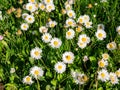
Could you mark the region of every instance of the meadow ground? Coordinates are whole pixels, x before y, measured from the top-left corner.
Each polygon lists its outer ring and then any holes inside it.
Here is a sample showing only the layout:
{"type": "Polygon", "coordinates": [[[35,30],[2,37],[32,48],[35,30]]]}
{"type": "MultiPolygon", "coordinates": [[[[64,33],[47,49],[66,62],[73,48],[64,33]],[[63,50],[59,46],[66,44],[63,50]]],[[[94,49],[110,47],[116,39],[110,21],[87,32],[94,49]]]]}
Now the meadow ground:
{"type": "Polygon", "coordinates": [[[4,85],[5,90],[120,90],[120,0],[0,0],[0,88],[4,85]]]}

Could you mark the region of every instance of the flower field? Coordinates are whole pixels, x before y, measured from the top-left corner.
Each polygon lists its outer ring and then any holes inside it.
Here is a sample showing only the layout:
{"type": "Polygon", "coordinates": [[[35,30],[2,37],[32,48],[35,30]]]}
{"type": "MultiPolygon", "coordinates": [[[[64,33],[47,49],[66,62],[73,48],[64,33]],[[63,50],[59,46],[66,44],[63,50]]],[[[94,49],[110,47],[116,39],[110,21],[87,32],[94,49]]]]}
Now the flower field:
{"type": "Polygon", "coordinates": [[[120,90],[120,9],[120,0],[0,0],[0,90],[120,90]]]}

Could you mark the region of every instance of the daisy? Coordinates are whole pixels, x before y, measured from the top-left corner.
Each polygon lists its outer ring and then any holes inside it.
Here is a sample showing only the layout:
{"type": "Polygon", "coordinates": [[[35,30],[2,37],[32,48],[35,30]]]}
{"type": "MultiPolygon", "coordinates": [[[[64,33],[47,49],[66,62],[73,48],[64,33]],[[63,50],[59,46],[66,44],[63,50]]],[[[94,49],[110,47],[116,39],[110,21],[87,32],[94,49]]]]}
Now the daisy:
{"type": "Polygon", "coordinates": [[[34,16],[30,15],[26,15],[28,16],[24,19],[29,23],[33,23],[35,21],[34,16]]]}
{"type": "Polygon", "coordinates": [[[43,69],[37,66],[33,66],[35,67],[30,68],[30,75],[32,75],[35,79],[39,79],[38,78],[43,76],[44,72],[45,71],[41,70],[43,69]]]}
{"type": "Polygon", "coordinates": [[[110,82],[115,85],[116,84],[118,84],[118,82],[119,84],[118,79],[115,73],[110,72],[110,82]]]}
{"type": "Polygon", "coordinates": [[[103,59],[99,61],[98,62],[98,66],[101,68],[103,68],[107,66],[108,64],[108,62],[103,60],[103,59]]]}
{"type": "Polygon", "coordinates": [[[48,25],[50,26],[48,27],[52,27],[52,28],[56,26],[57,24],[57,22],[55,21],[51,21],[53,20],[49,21],[48,25]]]}
{"type": "Polygon", "coordinates": [[[74,20],[69,18],[66,20],[66,24],[68,27],[72,26],[70,27],[75,27],[76,24],[74,20]]]}
{"type": "Polygon", "coordinates": [[[31,3],[27,3],[26,6],[26,10],[30,11],[31,12],[35,12],[36,11],[36,7],[35,4],[31,3]]]}
{"type": "Polygon", "coordinates": [[[120,68],[115,72],[118,78],[119,76],[120,78],[120,68]]]}
{"type": "Polygon", "coordinates": [[[119,25],[116,29],[116,30],[120,36],[120,27],[119,25]]]}
{"type": "Polygon", "coordinates": [[[74,11],[73,10],[69,10],[68,12],[67,10],[67,15],[71,18],[75,18],[76,16],[74,11]]]}
{"type": "Polygon", "coordinates": [[[42,25],[39,29],[39,32],[42,33],[47,33],[48,29],[47,27],[43,26],[42,25]]]}
{"type": "Polygon", "coordinates": [[[47,4],[46,7],[47,12],[51,12],[51,11],[55,10],[55,8],[54,4],[47,4]]]}
{"type": "Polygon", "coordinates": [[[42,55],[41,57],[42,51],[43,50],[38,47],[33,48],[30,52],[30,56],[35,59],[41,59],[42,55]]]}
{"type": "Polygon", "coordinates": [[[82,49],[86,47],[87,45],[87,43],[84,43],[80,41],[78,41],[77,45],[82,49]]]}
{"type": "Polygon", "coordinates": [[[75,35],[75,33],[73,29],[69,29],[66,33],[66,39],[73,39],[75,35]]]}
{"type": "Polygon", "coordinates": [[[103,69],[99,71],[98,74],[98,80],[100,80],[104,82],[108,81],[109,79],[109,74],[107,70],[105,69],[103,69]]]}
{"type": "Polygon", "coordinates": [[[98,30],[104,30],[105,28],[106,27],[102,24],[98,24],[97,29],[98,30]]]}
{"type": "Polygon", "coordinates": [[[85,27],[88,28],[92,28],[92,22],[88,22],[90,21],[86,22],[85,23],[85,27]]]}
{"type": "Polygon", "coordinates": [[[52,38],[51,34],[47,33],[44,33],[42,36],[42,40],[46,43],[50,42],[51,38],[52,38]]]}
{"type": "Polygon", "coordinates": [[[57,62],[54,67],[56,72],[58,73],[62,73],[65,72],[66,68],[66,65],[62,62],[57,62]]]}
{"type": "Polygon", "coordinates": [[[74,59],[75,58],[73,53],[69,51],[70,52],[67,52],[63,53],[62,58],[63,62],[66,63],[70,64],[73,63],[74,59]]]}
{"type": "Polygon", "coordinates": [[[88,81],[88,77],[84,74],[79,73],[75,73],[75,77],[73,77],[75,81],[76,84],[80,84],[81,85],[88,81]]]}
{"type": "Polygon", "coordinates": [[[84,23],[89,22],[90,18],[89,15],[83,15],[83,21],[84,23]]]}
{"type": "Polygon", "coordinates": [[[80,32],[84,30],[83,29],[82,26],[78,26],[77,28],[76,26],[76,32],[80,32]]]}
{"type": "Polygon", "coordinates": [[[36,3],[36,0],[28,0],[29,3],[36,3]]]}
{"type": "Polygon", "coordinates": [[[72,6],[70,4],[66,4],[65,7],[66,11],[68,11],[72,9],[72,6]]]}
{"type": "Polygon", "coordinates": [[[78,23],[83,24],[84,23],[84,19],[83,16],[80,16],[77,21],[78,23]]]}
{"type": "Polygon", "coordinates": [[[24,24],[21,24],[21,30],[27,31],[29,27],[30,26],[26,23],[22,23],[24,24]]]}
{"type": "Polygon", "coordinates": [[[95,34],[98,40],[104,40],[105,37],[106,39],[106,32],[103,30],[97,30],[97,32],[95,34]]]}
{"type": "Polygon", "coordinates": [[[79,41],[82,43],[90,43],[90,39],[86,34],[82,34],[80,35],[79,36],[79,41]]]}
{"type": "Polygon", "coordinates": [[[23,12],[22,17],[24,19],[28,16],[26,15],[30,15],[28,13],[24,13],[23,12]]]}
{"type": "Polygon", "coordinates": [[[45,10],[45,5],[43,3],[39,3],[39,7],[42,11],[45,10]]]}
{"type": "Polygon", "coordinates": [[[116,49],[117,46],[115,42],[111,42],[107,44],[107,48],[108,50],[112,50],[116,49]]]}
{"type": "Polygon", "coordinates": [[[108,60],[109,58],[109,54],[105,53],[103,55],[102,53],[102,57],[104,60],[108,60]]]}
{"type": "Polygon", "coordinates": [[[53,2],[53,0],[44,0],[44,3],[47,4],[52,4],[53,2]]]}
{"type": "Polygon", "coordinates": [[[31,85],[33,82],[31,77],[29,76],[25,76],[23,79],[23,83],[31,85]]]}
{"type": "Polygon", "coordinates": [[[52,38],[52,40],[50,42],[50,46],[53,48],[60,48],[61,44],[62,46],[62,41],[60,39],[56,38],[52,38]]]}

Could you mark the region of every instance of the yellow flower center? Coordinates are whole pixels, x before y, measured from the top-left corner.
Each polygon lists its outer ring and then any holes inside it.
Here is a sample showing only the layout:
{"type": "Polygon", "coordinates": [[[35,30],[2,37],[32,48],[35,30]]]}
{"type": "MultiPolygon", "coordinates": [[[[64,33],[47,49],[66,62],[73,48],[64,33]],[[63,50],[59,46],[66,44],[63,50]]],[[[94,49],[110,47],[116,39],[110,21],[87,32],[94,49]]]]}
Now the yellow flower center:
{"type": "Polygon", "coordinates": [[[27,28],[26,24],[25,26],[24,24],[23,28],[27,28]]]}
{"type": "Polygon", "coordinates": [[[104,67],[105,66],[104,62],[100,61],[99,65],[100,67],[104,67]]]}
{"type": "Polygon", "coordinates": [[[68,30],[67,35],[70,36],[71,34],[70,30],[69,32],[68,30]]]}
{"type": "Polygon", "coordinates": [[[31,78],[28,76],[26,79],[27,82],[30,82],[31,78]]]}
{"type": "Polygon", "coordinates": [[[85,74],[82,78],[82,79],[85,83],[88,79],[88,78],[85,74]]]}
{"type": "Polygon", "coordinates": [[[42,9],[46,8],[45,7],[43,4],[39,7],[42,9]]]}
{"type": "Polygon", "coordinates": [[[111,42],[109,45],[109,48],[113,48],[113,44],[111,42]]]}
{"type": "Polygon", "coordinates": [[[120,71],[116,71],[116,75],[119,76],[120,76],[120,71]]]}
{"type": "Polygon", "coordinates": [[[78,32],[81,32],[82,31],[80,27],[76,28],[77,33],[78,32]]]}
{"type": "Polygon", "coordinates": [[[79,23],[83,23],[83,19],[79,19],[79,23]]]}
{"type": "Polygon", "coordinates": [[[51,0],[47,0],[47,1],[49,4],[51,0]]]}
{"type": "Polygon", "coordinates": [[[52,22],[51,27],[54,27],[56,25],[53,23],[52,22]]]}
{"type": "Polygon", "coordinates": [[[101,77],[104,78],[105,77],[105,73],[101,73],[101,77]]]}
{"type": "Polygon", "coordinates": [[[52,9],[52,6],[47,7],[50,9],[52,9]]]}
{"type": "Polygon", "coordinates": [[[58,41],[54,41],[54,45],[57,46],[58,45],[58,41]]]}
{"type": "Polygon", "coordinates": [[[36,2],[34,1],[36,0],[31,0],[32,3],[36,2]]]}
{"type": "Polygon", "coordinates": [[[109,56],[106,54],[104,54],[103,57],[103,59],[108,59],[109,56]]]}
{"type": "Polygon", "coordinates": [[[39,71],[37,70],[35,70],[34,73],[35,75],[39,75],[39,71]]]}
{"type": "Polygon", "coordinates": [[[29,10],[32,10],[33,7],[31,6],[29,6],[29,10]]]}
{"type": "Polygon", "coordinates": [[[71,13],[69,13],[69,16],[72,17],[74,15],[71,13]]]}
{"type": "Polygon", "coordinates": [[[71,56],[69,55],[67,55],[66,58],[68,61],[71,60],[71,56]]]}
{"type": "Polygon", "coordinates": [[[104,34],[100,33],[99,32],[98,37],[102,38],[100,37],[103,37],[103,35],[104,34]]]}
{"type": "Polygon", "coordinates": [[[48,38],[48,36],[45,36],[46,41],[48,38]]]}
{"type": "Polygon", "coordinates": [[[87,40],[86,37],[83,37],[82,40],[84,42],[88,41],[87,40]]]}
{"type": "Polygon", "coordinates": [[[62,69],[62,65],[59,65],[58,68],[59,70],[62,69]]]}
{"type": "Polygon", "coordinates": [[[39,51],[35,51],[34,53],[37,57],[38,55],[39,57],[40,53],[39,51]]]}
{"type": "Polygon", "coordinates": [[[28,20],[32,21],[32,18],[28,18],[28,20]]]}
{"type": "Polygon", "coordinates": [[[71,25],[74,23],[71,21],[69,21],[68,24],[71,25]]]}

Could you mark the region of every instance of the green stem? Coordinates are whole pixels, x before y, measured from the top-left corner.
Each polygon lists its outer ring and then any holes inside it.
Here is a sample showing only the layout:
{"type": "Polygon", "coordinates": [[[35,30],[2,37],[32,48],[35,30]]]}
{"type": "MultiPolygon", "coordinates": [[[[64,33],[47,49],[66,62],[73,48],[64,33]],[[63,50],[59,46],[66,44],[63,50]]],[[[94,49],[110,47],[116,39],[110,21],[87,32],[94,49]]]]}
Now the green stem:
{"type": "Polygon", "coordinates": [[[38,90],[40,90],[40,84],[37,78],[37,86],[38,90]]]}

